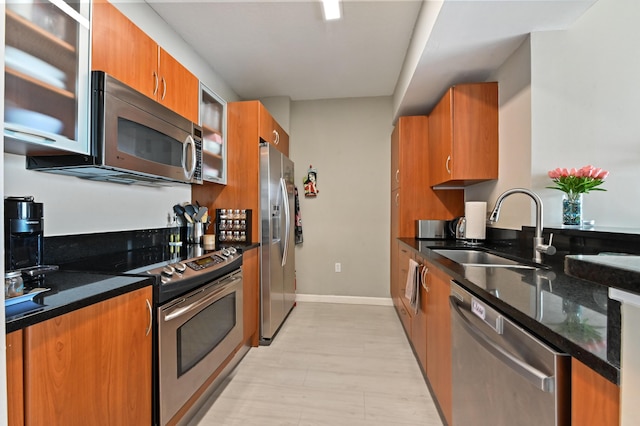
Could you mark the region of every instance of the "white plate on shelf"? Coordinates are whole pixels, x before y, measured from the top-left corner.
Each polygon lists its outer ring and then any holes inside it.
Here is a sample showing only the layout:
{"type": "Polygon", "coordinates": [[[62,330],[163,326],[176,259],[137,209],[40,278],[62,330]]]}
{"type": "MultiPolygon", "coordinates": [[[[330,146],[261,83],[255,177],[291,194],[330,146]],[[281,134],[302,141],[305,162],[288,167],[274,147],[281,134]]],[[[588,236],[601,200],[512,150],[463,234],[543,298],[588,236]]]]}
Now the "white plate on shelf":
{"type": "Polygon", "coordinates": [[[5,307],[28,301],[32,301],[34,297],[42,293],[50,290],[50,288],[34,288],[29,292],[22,295],[13,297],[11,298],[5,299],[5,307]]]}
{"type": "Polygon", "coordinates": [[[55,134],[60,134],[64,126],[62,121],[56,118],[34,111],[13,107],[7,107],[5,110],[5,123],[12,123],[24,126],[28,128],[34,129],[55,134]]]}
{"type": "Polygon", "coordinates": [[[11,10],[26,19],[31,21],[33,14],[33,0],[13,0],[6,3],[7,10],[11,10]]]}
{"type": "Polygon", "coordinates": [[[222,149],[222,147],[220,143],[210,140],[205,138],[203,142],[203,149],[206,151],[216,155],[221,153],[222,149]]]}
{"type": "Polygon", "coordinates": [[[204,172],[203,174],[204,174],[206,178],[215,179],[216,179],[220,176],[220,172],[218,169],[212,168],[214,169],[209,169],[204,172]]]}
{"type": "Polygon", "coordinates": [[[63,71],[44,61],[14,47],[10,46],[5,46],[5,66],[58,88],[62,89],[66,89],[66,82],[67,76],[63,71]]]}

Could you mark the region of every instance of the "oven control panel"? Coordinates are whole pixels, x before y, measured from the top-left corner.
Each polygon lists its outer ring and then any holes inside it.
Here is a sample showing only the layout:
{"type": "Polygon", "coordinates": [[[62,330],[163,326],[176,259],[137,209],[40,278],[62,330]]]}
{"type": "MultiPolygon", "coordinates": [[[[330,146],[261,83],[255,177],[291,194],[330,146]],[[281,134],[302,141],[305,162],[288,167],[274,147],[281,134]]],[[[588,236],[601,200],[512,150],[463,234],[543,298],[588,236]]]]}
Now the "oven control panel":
{"type": "Polygon", "coordinates": [[[225,258],[217,254],[212,255],[199,258],[186,262],[186,265],[190,268],[196,271],[199,271],[207,268],[212,267],[227,260],[225,258]]]}

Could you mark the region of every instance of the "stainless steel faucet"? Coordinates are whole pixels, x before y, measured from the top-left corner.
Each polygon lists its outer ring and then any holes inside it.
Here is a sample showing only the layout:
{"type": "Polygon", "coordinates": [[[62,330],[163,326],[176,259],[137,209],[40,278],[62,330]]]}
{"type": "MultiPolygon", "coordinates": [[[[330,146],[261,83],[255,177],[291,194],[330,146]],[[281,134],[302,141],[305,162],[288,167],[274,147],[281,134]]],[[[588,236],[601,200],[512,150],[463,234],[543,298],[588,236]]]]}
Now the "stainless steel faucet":
{"type": "Polygon", "coordinates": [[[552,255],[556,253],[556,248],[550,244],[552,244],[553,234],[550,235],[549,244],[545,245],[542,234],[543,226],[543,214],[542,201],[538,195],[529,189],[521,188],[514,188],[506,191],[498,197],[495,206],[488,219],[489,223],[496,223],[498,220],[501,206],[504,199],[510,195],[518,193],[525,194],[532,198],[536,206],[536,217],[535,234],[533,240],[533,260],[538,263],[542,263],[542,253],[552,255]]]}

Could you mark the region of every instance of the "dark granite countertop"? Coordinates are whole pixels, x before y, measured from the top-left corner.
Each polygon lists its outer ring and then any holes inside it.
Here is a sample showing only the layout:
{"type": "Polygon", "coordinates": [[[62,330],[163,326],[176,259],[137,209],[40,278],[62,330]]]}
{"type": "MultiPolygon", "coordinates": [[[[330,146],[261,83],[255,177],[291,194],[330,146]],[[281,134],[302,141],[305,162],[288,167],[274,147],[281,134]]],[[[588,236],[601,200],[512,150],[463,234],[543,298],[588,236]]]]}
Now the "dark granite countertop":
{"type": "MultiPolygon", "coordinates": [[[[487,268],[460,265],[434,252],[438,248],[460,248],[466,246],[453,240],[420,240],[412,238],[399,238],[401,242],[419,253],[452,277],[457,282],[481,299],[498,309],[506,316],[548,344],[576,358],[615,384],[619,384],[620,370],[620,317],[619,302],[608,298],[608,286],[570,276],[564,270],[564,256],[546,256],[544,260],[547,269],[487,268]]],[[[529,251],[524,252],[520,247],[508,244],[486,242],[481,248],[529,261],[533,254],[529,251]]]]}
{"type": "MultiPolygon", "coordinates": [[[[171,228],[136,230],[89,234],[65,235],[45,238],[45,257],[47,265],[60,265],[60,270],[45,275],[41,282],[24,284],[26,292],[37,286],[51,289],[34,297],[32,301],[26,301],[6,308],[6,332],[11,332],[37,323],[146,286],[154,284],[154,278],[148,276],[126,273],[140,267],[175,259],[199,256],[209,251],[198,245],[169,246],[171,228]]],[[[252,250],[260,247],[259,243],[231,244],[242,251],[252,250]]],[[[154,288],[154,301],[158,294],[154,288]]]]}
{"type": "Polygon", "coordinates": [[[49,319],[108,299],[153,284],[153,278],[149,277],[130,275],[120,275],[65,271],[56,271],[46,275],[41,282],[25,286],[26,293],[34,287],[46,288],[51,289],[35,296],[32,301],[25,301],[5,308],[6,328],[7,333],[27,327],[49,319]]]}
{"type": "Polygon", "coordinates": [[[609,286],[640,294],[640,256],[615,253],[601,253],[597,255],[569,255],[565,257],[565,271],[569,274],[573,276],[595,282],[605,283],[609,286]]]}

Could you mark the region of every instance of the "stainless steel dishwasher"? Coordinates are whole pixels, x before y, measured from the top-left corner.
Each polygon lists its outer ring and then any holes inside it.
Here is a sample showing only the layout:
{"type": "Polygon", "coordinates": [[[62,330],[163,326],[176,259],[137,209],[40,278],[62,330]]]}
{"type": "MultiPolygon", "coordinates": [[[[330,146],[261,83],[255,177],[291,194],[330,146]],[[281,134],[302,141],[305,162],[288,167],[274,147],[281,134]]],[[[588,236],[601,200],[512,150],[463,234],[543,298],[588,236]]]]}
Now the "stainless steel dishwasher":
{"type": "Polygon", "coordinates": [[[556,351],[540,341],[500,313],[452,281],[450,297],[452,329],[453,425],[458,426],[472,425],[477,426],[519,426],[570,425],[570,356],[556,351]]]}

